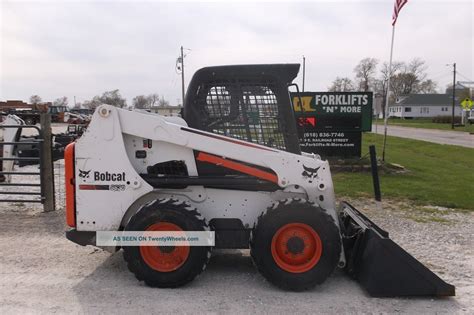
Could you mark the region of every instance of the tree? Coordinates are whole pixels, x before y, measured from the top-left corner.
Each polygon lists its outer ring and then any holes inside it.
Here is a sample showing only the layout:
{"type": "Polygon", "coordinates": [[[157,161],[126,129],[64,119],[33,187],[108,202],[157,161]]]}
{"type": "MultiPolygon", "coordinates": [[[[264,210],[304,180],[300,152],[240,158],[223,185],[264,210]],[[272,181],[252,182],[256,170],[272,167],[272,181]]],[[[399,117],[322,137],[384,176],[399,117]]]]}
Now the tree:
{"type": "Polygon", "coordinates": [[[42,101],[41,97],[38,95],[32,95],[30,98],[30,104],[40,104],[42,101]]]}
{"type": "Polygon", "coordinates": [[[67,106],[68,104],[68,98],[66,96],[62,96],[64,97],[58,98],[53,102],[54,107],[55,106],[67,106]]]}
{"type": "MultiPolygon", "coordinates": [[[[415,58],[408,63],[402,62],[393,62],[390,77],[390,87],[391,95],[388,103],[393,103],[398,96],[409,94],[424,93],[436,93],[437,83],[432,80],[427,78],[426,72],[427,68],[425,61],[419,58],[415,58]]],[[[382,105],[383,113],[385,116],[385,110],[387,87],[387,83],[389,75],[389,65],[385,62],[382,66],[379,77],[375,82],[375,92],[382,95],[382,105]]]]}
{"type": "Polygon", "coordinates": [[[433,93],[437,93],[437,89],[438,87],[437,83],[431,80],[432,79],[428,79],[420,83],[419,88],[419,92],[423,94],[433,93]]]}
{"type": "Polygon", "coordinates": [[[165,96],[162,96],[158,103],[158,106],[162,107],[169,106],[170,106],[170,105],[169,101],[165,100],[164,97],[165,96]]]}
{"type": "Polygon", "coordinates": [[[122,97],[118,89],[110,91],[105,91],[99,98],[98,96],[98,100],[104,104],[106,104],[121,108],[125,107],[127,104],[126,105],[126,100],[122,97]]]}
{"type": "Polygon", "coordinates": [[[150,107],[157,106],[159,102],[160,96],[159,98],[159,94],[155,93],[152,93],[147,96],[150,107]]]}
{"type": "Polygon", "coordinates": [[[85,108],[94,109],[102,104],[106,104],[121,108],[122,108],[127,106],[126,101],[121,95],[118,89],[110,91],[106,91],[100,96],[94,96],[93,100],[88,101],[84,101],[83,105],[85,108]]]}
{"type": "Polygon", "coordinates": [[[134,108],[141,109],[150,108],[150,99],[144,95],[140,95],[133,98],[132,103],[134,108]]]}
{"type": "Polygon", "coordinates": [[[343,92],[354,91],[354,86],[352,82],[349,78],[345,77],[336,77],[336,78],[332,83],[332,84],[328,89],[328,91],[333,92],[343,92]]]}
{"type": "Polygon", "coordinates": [[[377,65],[379,61],[374,58],[367,57],[367,58],[362,59],[359,63],[354,69],[356,76],[357,82],[358,80],[359,89],[366,92],[370,90],[374,80],[374,76],[376,71],[377,65]]]}
{"type": "Polygon", "coordinates": [[[92,100],[87,100],[82,103],[83,107],[89,109],[94,110],[99,106],[102,104],[102,103],[99,96],[95,96],[92,100]]]}
{"type": "Polygon", "coordinates": [[[392,81],[391,88],[396,95],[401,95],[421,93],[436,93],[437,84],[433,81],[427,78],[426,72],[427,68],[425,61],[419,58],[415,58],[407,64],[403,63],[399,73],[395,75],[392,81]]]}
{"type": "MultiPolygon", "coordinates": [[[[389,69],[389,64],[386,62],[384,62],[380,70],[379,78],[374,81],[374,85],[375,93],[382,96],[382,103],[381,110],[382,108],[383,117],[385,117],[385,109],[387,93],[387,89],[388,77],[392,81],[395,75],[396,75],[403,65],[403,63],[395,61],[396,62],[392,62],[392,67],[390,72],[389,69]]],[[[391,84],[391,86],[393,85],[393,81],[391,84]]],[[[391,102],[394,100],[388,100],[391,102]]]]}

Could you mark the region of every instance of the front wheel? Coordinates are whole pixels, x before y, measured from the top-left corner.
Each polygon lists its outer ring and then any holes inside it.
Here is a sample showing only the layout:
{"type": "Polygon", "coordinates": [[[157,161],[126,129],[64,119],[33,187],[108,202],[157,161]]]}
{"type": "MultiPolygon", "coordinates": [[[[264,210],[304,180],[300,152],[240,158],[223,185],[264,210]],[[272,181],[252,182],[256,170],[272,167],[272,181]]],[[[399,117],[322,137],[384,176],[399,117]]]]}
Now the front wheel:
{"type": "MultiPolygon", "coordinates": [[[[130,271],[135,274],[136,278],[144,281],[148,286],[166,288],[179,287],[191,281],[204,270],[210,256],[210,248],[202,246],[124,246],[124,258],[130,271]]],[[[204,231],[209,230],[208,225],[196,209],[181,201],[170,199],[161,199],[143,206],[130,220],[125,229],[127,231],[204,231]]]]}
{"type": "Polygon", "coordinates": [[[341,249],[339,230],[332,217],[321,208],[304,200],[291,199],[281,202],[270,208],[259,217],[257,224],[253,231],[251,241],[251,256],[258,269],[267,280],[284,289],[296,291],[307,290],[325,281],[335,268],[339,260],[341,249]]]}

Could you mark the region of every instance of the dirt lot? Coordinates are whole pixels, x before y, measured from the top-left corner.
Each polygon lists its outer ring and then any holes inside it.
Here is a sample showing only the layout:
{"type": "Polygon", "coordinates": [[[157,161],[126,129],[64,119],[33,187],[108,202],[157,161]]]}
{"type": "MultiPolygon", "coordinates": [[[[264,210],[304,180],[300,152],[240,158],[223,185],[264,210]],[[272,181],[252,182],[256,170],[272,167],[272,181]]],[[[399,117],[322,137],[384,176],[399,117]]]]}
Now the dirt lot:
{"type": "MultiPolygon", "coordinates": [[[[474,268],[473,242],[474,220],[473,212],[460,212],[432,207],[420,207],[392,201],[379,210],[371,200],[359,201],[352,203],[391,233],[393,239],[446,280],[456,286],[457,296],[453,298],[434,299],[428,298],[371,298],[361,287],[338,270],[322,285],[308,292],[296,293],[282,291],[272,286],[259,275],[253,266],[247,251],[215,251],[207,270],[187,287],[176,289],[151,289],[138,282],[127,270],[121,252],[112,255],[92,247],[81,247],[66,240],[64,236],[64,214],[62,210],[51,213],[42,213],[40,205],[20,204],[0,204],[0,313],[113,313],[151,312],[212,313],[382,313],[474,313],[474,286],[473,282],[474,268]]],[[[62,190],[58,189],[58,206],[62,206],[62,190]]],[[[57,171],[61,169],[61,162],[57,163],[57,171]]],[[[57,181],[61,180],[62,174],[58,174],[57,181]]]]}

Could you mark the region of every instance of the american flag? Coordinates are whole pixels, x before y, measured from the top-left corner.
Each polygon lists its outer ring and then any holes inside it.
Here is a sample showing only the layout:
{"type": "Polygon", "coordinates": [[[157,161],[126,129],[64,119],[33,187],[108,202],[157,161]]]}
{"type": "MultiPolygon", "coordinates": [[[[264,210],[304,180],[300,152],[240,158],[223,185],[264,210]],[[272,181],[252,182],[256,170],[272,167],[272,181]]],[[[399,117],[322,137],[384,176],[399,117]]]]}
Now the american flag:
{"type": "Polygon", "coordinates": [[[392,17],[392,25],[395,25],[398,15],[403,6],[409,1],[407,0],[395,0],[394,9],[394,11],[392,17]]]}

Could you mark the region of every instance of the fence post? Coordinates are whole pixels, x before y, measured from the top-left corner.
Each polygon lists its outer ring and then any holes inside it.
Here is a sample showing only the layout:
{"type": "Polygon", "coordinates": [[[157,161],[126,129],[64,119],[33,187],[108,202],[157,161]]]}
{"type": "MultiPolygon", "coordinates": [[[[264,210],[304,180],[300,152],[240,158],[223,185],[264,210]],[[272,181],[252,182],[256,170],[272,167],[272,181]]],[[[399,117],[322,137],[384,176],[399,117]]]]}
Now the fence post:
{"type": "Polygon", "coordinates": [[[376,157],[376,153],[375,146],[370,144],[369,149],[370,154],[371,168],[373,181],[374,193],[376,202],[377,201],[381,201],[381,195],[379,178],[378,171],[378,167],[376,157]]]}
{"type": "Polygon", "coordinates": [[[41,132],[43,140],[42,147],[40,151],[40,174],[41,190],[45,199],[43,201],[43,206],[44,212],[54,211],[55,209],[54,175],[53,174],[52,147],[52,141],[51,118],[49,114],[45,113],[41,113],[40,116],[41,132]]]}

